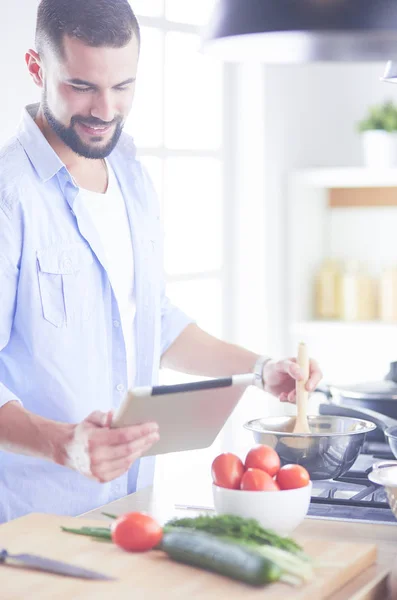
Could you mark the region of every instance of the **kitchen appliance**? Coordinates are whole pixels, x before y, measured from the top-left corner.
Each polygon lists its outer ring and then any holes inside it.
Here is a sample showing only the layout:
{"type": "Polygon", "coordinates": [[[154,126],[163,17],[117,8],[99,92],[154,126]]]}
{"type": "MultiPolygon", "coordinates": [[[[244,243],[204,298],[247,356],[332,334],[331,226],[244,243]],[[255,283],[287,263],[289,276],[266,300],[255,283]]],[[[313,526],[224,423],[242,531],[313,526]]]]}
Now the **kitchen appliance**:
{"type": "Polygon", "coordinates": [[[368,420],[334,416],[320,416],[308,416],[308,422],[311,433],[297,434],[293,433],[296,417],[271,417],[252,420],[244,424],[245,428],[252,432],[254,438],[257,443],[268,445],[275,449],[279,456],[282,464],[297,463],[305,467],[308,471],[312,480],[323,480],[340,477],[350,469],[358,456],[365,440],[366,434],[375,429],[376,425],[368,420]]]}
{"type": "Polygon", "coordinates": [[[374,463],[395,459],[388,444],[369,441],[366,441],[359,456],[350,470],[344,475],[333,480],[313,482],[312,496],[308,513],[308,517],[318,519],[327,519],[366,523],[386,524],[392,526],[397,526],[397,521],[390,507],[384,487],[369,480],[368,476],[372,471],[374,463]]]}
{"type": "MultiPolygon", "coordinates": [[[[385,488],[370,480],[368,476],[372,473],[373,467],[381,462],[395,464],[395,456],[388,442],[383,438],[382,442],[374,442],[368,439],[364,442],[361,452],[351,469],[345,474],[330,481],[314,482],[311,502],[308,515],[317,518],[322,518],[353,521],[385,523],[397,526],[397,521],[390,507],[385,488]]],[[[326,415],[333,414],[365,416],[369,419],[373,419],[382,431],[388,432],[390,438],[393,439],[394,427],[394,421],[374,411],[356,409],[348,407],[322,403],[319,407],[319,412],[326,415]]],[[[393,449],[397,454],[397,437],[393,444],[393,449]]]]}
{"type": "Polygon", "coordinates": [[[397,56],[397,4],[395,0],[299,0],[218,0],[212,19],[204,36],[206,51],[225,60],[238,61],[251,58],[269,63],[302,63],[316,61],[370,61],[387,60],[397,56]]]}
{"type": "MultiPolygon", "coordinates": [[[[355,408],[363,408],[372,410],[397,420],[397,362],[391,362],[389,371],[383,380],[371,382],[366,382],[350,385],[338,385],[320,386],[316,391],[323,393],[332,404],[341,404],[355,408]]],[[[385,440],[382,431],[379,427],[368,433],[368,439],[381,442],[385,440]]]]}
{"type": "MultiPolygon", "coordinates": [[[[366,439],[360,452],[349,471],[333,479],[313,481],[310,504],[307,518],[348,521],[366,523],[376,523],[397,526],[397,520],[390,508],[384,487],[371,482],[368,477],[376,463],[395,459],[388,444],[384,442],[374,442],[366,439]]],[[[193,489],[188,489],[184,485],[178,492],[178,500],[176,507],[179,511],[179,516],[185,514],[186,509],[200,513],[214,511],[214,506],[210,483],[207,485],[201,485],[193,489]]]]}
{"type": "Polygon", "coordinates": [[[325,404],[319,406],[320,414],[325,415],[329,415],[349,417],[366,418],[372,421],[382,433],[387,443],[388,441],[392,453],[397,459],[397,420],[392,419],[375,411],[363,408],[356,408],[343,405],[329,404],[325,404]]]}
{"type": "Polygon", "coordinates": [[[381,442],[371,440],[369,436],[362,442],[349,467],[327,479],[322,478],[312,479],[313,483],[308,518],[325,519],[359,522],[387,524],[393,526],[397,525],[397,521],[390,507],[385,488],[369,480],[368,475],[372,472],[374,464],[385,461],[395,462],[395,457],[389,444],[385,439],[383,431],[388,431],[390,440],[393,433],[393,420],[373,411],[361,412],[357,409],[326,403],[319,406],[320,415],[318,419],[332,418],[338,411],[345,415],[355,415],[368,418],[374,421],[381,427],[381,442]]]}

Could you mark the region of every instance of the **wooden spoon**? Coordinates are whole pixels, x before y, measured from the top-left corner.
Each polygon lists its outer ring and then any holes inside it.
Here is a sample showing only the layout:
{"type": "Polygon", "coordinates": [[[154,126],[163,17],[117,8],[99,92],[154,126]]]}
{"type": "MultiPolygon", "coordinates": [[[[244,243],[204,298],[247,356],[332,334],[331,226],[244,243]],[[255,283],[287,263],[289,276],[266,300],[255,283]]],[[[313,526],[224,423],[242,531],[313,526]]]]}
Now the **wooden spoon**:
{"type": "Polygon", "coordinates": [[[307,416],[308,391],[306,390],[305,386],[309,378],[309,359],[306,343],[300,343],[298,349],[297,362],[304,376],[304,379],[296,382],[296,395],[297,415],[293,433],[311,433],[308,423],[307,416]]]}

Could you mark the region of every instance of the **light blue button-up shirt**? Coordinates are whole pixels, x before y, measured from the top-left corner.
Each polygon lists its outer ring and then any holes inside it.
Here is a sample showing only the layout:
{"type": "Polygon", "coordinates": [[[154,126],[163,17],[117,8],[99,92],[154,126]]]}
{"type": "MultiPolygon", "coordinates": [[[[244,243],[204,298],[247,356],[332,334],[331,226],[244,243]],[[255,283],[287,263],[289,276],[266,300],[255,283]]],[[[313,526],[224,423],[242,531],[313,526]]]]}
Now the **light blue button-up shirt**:
{"type": "MultiPolygon", "coordinates": [[[[108,277],[105,253],[100,239],[68,171],[46,140],[33,120],[38,105],[26,107],[18,132],[0,152],[0,407],[10,400],[18,399],[27,410],[46,418],[67,423],[78,423],[94,410],[107,411],[118,406],[125,394],[127,386],[126,353],[117,302],[108,277]]],[[[168,301],[165,294],[162,266],[162,235],[157,201],[151,184],[135,155],[135,147],[130,137],[123,133],[116,147],[108,158],[117,178],[125,199],[132,235],[135,270],[136,316],[135,320],[136,386],[157,383],[161,355],[192,320],[168,301]]],[[[146,458],[136,461],[128,473],[112,482],[101,484],[49,461],[2,451],[0,455],[0,523],[33,511],[69,515],[77,515],[126,495],[151,482],[154,471],[154,459],[146,458]]]]}

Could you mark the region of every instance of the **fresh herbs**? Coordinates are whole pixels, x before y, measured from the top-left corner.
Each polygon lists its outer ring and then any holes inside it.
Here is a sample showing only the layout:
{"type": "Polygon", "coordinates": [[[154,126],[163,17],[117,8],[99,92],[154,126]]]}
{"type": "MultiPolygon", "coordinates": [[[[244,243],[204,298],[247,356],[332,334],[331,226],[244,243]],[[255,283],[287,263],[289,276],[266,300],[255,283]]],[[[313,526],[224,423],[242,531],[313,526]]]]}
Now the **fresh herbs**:
{"type": "Polygon", "coordinates": [[[215,515],[213,516],[203,515],[193,518],[188,518],[174,519],[166,523],[165,530],[169,527],[183,527],[206,532],[216,536],[233,538],[238,541],[259,545],[268,545],[305,557],[302,547],[293,540],[294,539],[281,537],[269,530],[265,529],[254,519],[248,519],[234,515],[215,515]]]}

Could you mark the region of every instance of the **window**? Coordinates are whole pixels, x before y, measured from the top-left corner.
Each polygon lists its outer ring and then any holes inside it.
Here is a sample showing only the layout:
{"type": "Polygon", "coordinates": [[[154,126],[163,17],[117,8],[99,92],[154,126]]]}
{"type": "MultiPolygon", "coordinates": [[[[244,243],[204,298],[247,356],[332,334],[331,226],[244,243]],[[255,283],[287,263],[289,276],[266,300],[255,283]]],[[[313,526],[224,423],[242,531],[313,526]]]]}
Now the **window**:
{"type": "MultiPolygon", "coordinates": [[[[201,40],[199,28],[208,20],[216,0],[130,0],[140,23],[142,38],[141,54],[132,113],[125,128],[133,135],[137,145],[140,158],[149,171],[160,199],[165,232],[164,254],[168,297],[193,317],[201,327],[219,337],[227,337],[224,315],[230,313],[229,269],[226,263],[226,215],[224,199],[226,193],[225,126],[225,74],[223,65],[199,52],[201,40]]],[[[157,465],[156,478],[180,477],[194,466],[200,480],[209,476],[210,457],[219,450],[219,439],[210,449],[159,457],[157,465]]],[[[164,370],[161,374],[161,383],[186,381],[194,378],[164,370]]]]}

